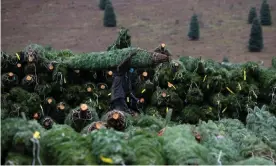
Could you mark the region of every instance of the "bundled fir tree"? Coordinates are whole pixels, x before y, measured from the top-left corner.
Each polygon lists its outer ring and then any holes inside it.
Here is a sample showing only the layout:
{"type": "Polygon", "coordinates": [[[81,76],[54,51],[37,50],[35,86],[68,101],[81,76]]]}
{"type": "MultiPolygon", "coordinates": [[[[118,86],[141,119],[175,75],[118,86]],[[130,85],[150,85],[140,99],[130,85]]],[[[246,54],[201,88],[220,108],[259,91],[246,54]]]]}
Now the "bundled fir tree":
{"type": "Polygon", "coordinates": [[[91,142],[90,143],[91,138],[87,136],[82,136],[76,132],[70,127],[66,125],[61,125],[55,124],[57,125],[53,125],[53,128],[43,133],[40,140],[41,146],[41,157],[45,160],[42,164],[49,165],[82,165],[86,164],[89,165],[93,165],[97,164],[95,156],[91,155],[93,149],[88,146],[91,142]]]}
{"type": "Polygon", "coordinates": [[[98,5],[101,10],[105,10],[106,1],[108,0],[99,0],[99,5],[98,5]]]}
{"type": "Polygon", "coordinates": [[[108,0],[107,0],[105,4],[104,19],[104,26],[107,27],[116,27],[116,17],[112,3],[108,0]]]}
{"type": "Polygon", "coordinates": [[[252,23],[254,19],[255,17],[256,19],[257,15],[256,8],[254,7],[253,6],[250,10],[248,18],[248,24],[252,24],[252,23]]]}
{"type": "MultiPolygon", "coordinates": [[[[91,141],[90,145],[92,149],[92,153],[96,158],[98,164],[103,165],[129,165],[133,164],[136,158],[135,153],[132,148],[128,144],[128,140],[126,140],[126,136],[123,132],[119,132],[111,129],[110,130],[106,129],[102,129],[92,132],[89,137],[93,141],[91,141]]],[[[85,154],[84,156],[90,156],[85,154]]]]}
{"type": "Polygon", "coordinates": [[[109,46],[108,45],[107,51],[113,50],[116,49],[120,49],[127,48],[131,46],[131,37],[129,33],[128,34],[129,30],[123,27],[121,27],[117,38],[113,44],[109,46]]]}
{"type": "Polygon", "coordinates": [[[260,52],[263,48],[263,43],[262,28],[258,19],[259,18],[255,18],[253,21],[253,24],[252,24],[250,36],[248,48],[250,52],[260,52]]]}
{"type": "Polygon", "coordinates": [[[110,50],[112,51],[100,52],[96,52],[98,53],[93,52],[88,54],[80,54],[76,56],[68,58],[64,63],[68,65],[69,68],[77,69],[82,70],[98,70],[113,69],[115,68],[124,60],[131,57],[131,67],[139,68],[143,68],[155,66],[158,64],[165,62],[168,62],[169,60],[168,56],[163,54],[152,52],[148,52],[148,51],[133,47],[129,47],[129,48],[110,50]]]}
{"type": "Polygon", "coordinates": [[[264,0],[261,7],[260,14],[260,20],[262,25],[268,26],[272,24],[271,16],[270,12],[270,8],[269,5],[266,0],[264,0]]]}
{"type": "Polygon", "coordinates": [[[190,25],[190,29],[188,35],[188,37],[192,40],[198,40],[199,38],[200,33],[199,30],[199,25],[197,17],[197,15],[193,15],[191,19],[190,25]]]}
{"type": "Polygon", "coordinates": [[[145,130],[140,128],[136,128],[136,129],[130,131],[133,133],[128,143],[133,150],[136,156],[136,160],[133,164],[142,165],[162,165],[166,164],[165,157],[163,150],[162,142],[162,138],[156,136],[156,133],[153,133],[149,131],[145,131],[145,130]]]}
{"type": "Polygon", "coordinates": [[[272,57],[272,67],[276,69],[276,56],[274,57],[272,57]]]}

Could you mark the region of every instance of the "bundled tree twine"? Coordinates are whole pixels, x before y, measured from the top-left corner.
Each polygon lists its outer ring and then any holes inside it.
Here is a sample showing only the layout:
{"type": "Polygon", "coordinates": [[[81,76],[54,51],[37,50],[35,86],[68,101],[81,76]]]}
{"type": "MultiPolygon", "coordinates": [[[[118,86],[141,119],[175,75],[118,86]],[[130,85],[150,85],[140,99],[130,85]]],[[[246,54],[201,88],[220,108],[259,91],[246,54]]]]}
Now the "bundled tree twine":
{"type": "Polygon", "coordinates": [[[39,165],[42,165],[42,163],[40,159],[40,144],[38,139],[36,138],[31,138],[31,140],[33,144],[33,158],[32,165],[34,166],[36,162],[36,158],[38,161],[39,165]]]}
{"type": "Polygon", "coordinates": [[[220,150],[217,161],[219,166],[223,165],[222,164],[222,162],[220,160],[222,154],[222,150],[221,152],[220,150]]]}

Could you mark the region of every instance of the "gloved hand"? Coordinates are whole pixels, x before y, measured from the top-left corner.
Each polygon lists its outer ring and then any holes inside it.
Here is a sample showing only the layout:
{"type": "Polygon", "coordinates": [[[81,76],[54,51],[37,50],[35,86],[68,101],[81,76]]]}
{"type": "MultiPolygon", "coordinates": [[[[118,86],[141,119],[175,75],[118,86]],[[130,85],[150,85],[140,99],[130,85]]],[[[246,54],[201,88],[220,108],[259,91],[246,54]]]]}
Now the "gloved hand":
{"type": "Polygon", "coordinates": [[[143,107],[144,102],[144,98],[140,98],[137,102],[137,108],[140,109],[143,107]]]}
{"type": "Polygon", "coordinates": [[[144,98],[140,98],[138,101],[138,103],[144,104],[143,103],[145,102],[144,98]]]}

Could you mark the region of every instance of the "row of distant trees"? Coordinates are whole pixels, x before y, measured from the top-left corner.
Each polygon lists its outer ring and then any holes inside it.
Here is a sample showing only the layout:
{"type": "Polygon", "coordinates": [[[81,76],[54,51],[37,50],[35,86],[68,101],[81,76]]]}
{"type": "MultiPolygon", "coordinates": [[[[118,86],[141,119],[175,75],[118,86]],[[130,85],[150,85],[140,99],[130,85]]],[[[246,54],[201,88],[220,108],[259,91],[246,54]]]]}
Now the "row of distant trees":
{"type": "Polygon", "coordinates": [[[115,27],[117,26],[116,15],[114,11],[114,9],[111,1],[109,0],[100,0],[99,3],[99,8],[102,10],[104,10],[104,16],[103,23],[105,27],[115,27]]]}
{"type": "Polygon", "coordinates": [[[260,18],[258,18],[256,7],[252,7],[250,10],[248,18],[248,23],[251,24],[252,24],[249,42],[248,47],[249,51],[254,52],[259,52],[263,49],[264,45],[263,42],[263,38],[262,25],[264,26],[268,26],[272,25],[272,21],[269,4],[268,4],[266,0],[264,0],[261,6],[260,13],[260,18]]]}
{"type": "MultiPolygon", "coordinates": [[[[249,51],[254,52],[260,52],[263,48],[264,47],[263,40],[262,25],[264,26],[268,26],[272,25],[272,21],[270,9],[269,5],[267,2],[267,0],[263,0],[263,2],[260,9],[260,18],[258,18],[256,7],[252,7],[250,10],[248,18],[248,23],[251,24],[252,24],[248,46],[249,51]]],[[[200,35],[199,30],[199,25],[198,20],[196,15],[193,15],[191,19],[190,25],[190,29],[188,35],[190,39],[194,40],[198,40],[200,35]]]]}
{"type": "MultiPolygon", "coordinates": [[[[268,5],[267,0],[263,0],[263,2],[260,9],[260,18],[258,18],[256,7],[252,7],[250,10],[248,18],[248,24],[252,24],[249,42],[248,43],[248,47],[249,51],[254,52],[259,52],[263,49],[264,45],[263,42],[262,25],[264,26],[268,26],[272,25],[272,21],[269,4],[268,5]]],[[[99,3],[99,8],[104,11],[104,16],[103,23],[105,27],[116,27],[117,23],[116,22],[116,17],[113,6],[111,2],[111,0],[100,0],[99,3]]],[[[198,19],[196,14],[194,14],[191,18],[190,22],[190,26],[188,34],[188,37],[192,40],[199,40],[200,36],[200,29],[198,19]]]]}

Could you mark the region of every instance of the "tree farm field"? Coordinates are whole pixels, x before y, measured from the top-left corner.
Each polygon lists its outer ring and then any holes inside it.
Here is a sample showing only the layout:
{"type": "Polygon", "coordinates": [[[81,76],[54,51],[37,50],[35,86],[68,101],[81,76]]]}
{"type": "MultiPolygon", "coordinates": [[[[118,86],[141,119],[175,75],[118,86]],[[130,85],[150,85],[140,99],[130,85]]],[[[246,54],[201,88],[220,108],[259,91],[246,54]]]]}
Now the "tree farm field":
{"type": "Polygon", "coordinates": [[[103,26],[103,18],[104,12],[99,9],[97,0],[9,0],[2,0],[2,41],[1,46],[3,51],[10,53],[17,51],[32,43],[44,45],[50,45],[57,49],[69,49],[76,53],[85,52],[93,52],[106,50],[109,45],[116,39],[120,27],[129,28],[133,47],[134,46],[140,47],[149,50],[153,50],[161,43],[165,43],[175,58],[182,56],[186,56],[201,57],[205,59],[211,58],[218,61],[222,61],[223,57],[228,57],[230,62],[263,61],[266,66],[270,66],[272,57],[276,55],[276,0],[267,0],[270,5],[272,20],[272,26],[263,27],[264,48],[262,52],[256,53],[250,53],[247,48],[250,33],[251,25],[247,24],[248,13],[251,7],[257,7],[258,16],[262,0],[134,0],[130,1],[122,0],[116,0],[112,1],[113,6],[117,17],[117,28],[108,28],[103,26]],[[194,13],[198,15],[198,19],[200,24],[200,40],[196,41],[189,41],[187,36],[189,28],[190,18],[194,13]]]}

